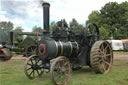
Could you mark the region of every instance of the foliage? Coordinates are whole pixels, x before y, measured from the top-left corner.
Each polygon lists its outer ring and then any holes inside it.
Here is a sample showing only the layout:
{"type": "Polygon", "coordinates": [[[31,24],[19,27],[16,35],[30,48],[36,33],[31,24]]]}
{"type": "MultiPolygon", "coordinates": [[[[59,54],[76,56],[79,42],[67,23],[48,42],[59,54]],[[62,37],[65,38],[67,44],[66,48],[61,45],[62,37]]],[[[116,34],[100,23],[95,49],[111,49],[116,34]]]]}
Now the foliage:
{"type": "Polygon", "coordinates": [[[102,26],[100,29],[100,35],[101,39],[107,39],[109,35],[109,32],[102,26]]]}
{"type": "Polygon", "coordinates": [[[50,30],[49,28],[51,35],[53,31],[55,28],[56,30],[57,25],[54,21],[52,22],[51,22],[50,26],[50,30]]]}
{"type": "MultiPolygon", "coordinates": [[[[40,27],[35,26],[32,28],[32,32],[37,33],[41,33],[42,32],[42,28],[40,27]]],[[[31,36],[34,40],[38,40],[39,36],[38,35],[36,36],[31,36]]]]}
{"type": "Polygon", "coordinates": [[[13,30],[13,23],[9,22],[0,22],[0,43],[3,42],[9,42],[10,38],[9,32],[13,30]]]}
{"type": "Polygon", "coordinates": [[[107,39],[112,36],[115,39],[119,39],[128,38],[128,3],[127,1],[125,2],[121,2],[123,3],[119,4],[116,2],[110,2],[104,5],[106,6],[102,7],[100,11],[93,11],[89,16],[87,21],[85,22],[88,23],[92,22],[97,24],[100,29],[100,30],[104,30],[102,31],[101,32],[101,36],[104,36],[102,37],[107,39]],[[108,34],[106,35],[102,35],[103,34],[108,34]]]}
{"type": "MultiPolygon", "coordinates": [[[[17,32],[22,32],[23,30],[23,28],[21,27],[17,27],[12,31],[17,32]]],[[[15,40],[23,40],[23,35],[15,35],[14,38],[15,36],[15,40]]]]}
{"type": "Polygon", "coordinates": [[[89,20],[85,22],[87,23],[85,24],[89,24],[91,21],[91,23],[95,23],[95,24],[99,25],[100,19],[99,20],[100,16],[100,13],[97,11],[92,11],[92,12],[88,17],[89,20]]]}
{"type": "Polygon", "coordinates": [[[32,33],[33,32],[37,33],[35,32],[41,32],[42,28],[41,30],[41,27],[34,26],[32,29],[32,33]]]}
{"type": "Polygon", "coordinates": [[[84,29],[83,25],[79,24],[77,21],[77,19],[76,21],[74,17],[70,23],[70,27],[73,32],[80,32],[84,29]]]}

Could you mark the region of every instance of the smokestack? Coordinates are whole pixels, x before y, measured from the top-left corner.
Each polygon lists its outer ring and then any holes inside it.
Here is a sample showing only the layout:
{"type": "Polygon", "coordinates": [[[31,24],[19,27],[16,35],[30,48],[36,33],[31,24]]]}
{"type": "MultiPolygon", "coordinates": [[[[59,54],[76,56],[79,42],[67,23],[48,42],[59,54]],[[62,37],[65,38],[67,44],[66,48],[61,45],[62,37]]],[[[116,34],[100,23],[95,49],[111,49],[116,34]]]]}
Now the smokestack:
{"type": "Polygon", "coordinates": [[[13,45],[14,43],[14,32],[10,32],[10,44],[13,45]]]}
{"type": "Polygon", "coordinates": [[[44,26],[44,30],[46,30],[46,32],[49,32],[49,10],[50,4],[46,2],[45,2],[42,4],[43,8],[43,20],[44,26]]]}

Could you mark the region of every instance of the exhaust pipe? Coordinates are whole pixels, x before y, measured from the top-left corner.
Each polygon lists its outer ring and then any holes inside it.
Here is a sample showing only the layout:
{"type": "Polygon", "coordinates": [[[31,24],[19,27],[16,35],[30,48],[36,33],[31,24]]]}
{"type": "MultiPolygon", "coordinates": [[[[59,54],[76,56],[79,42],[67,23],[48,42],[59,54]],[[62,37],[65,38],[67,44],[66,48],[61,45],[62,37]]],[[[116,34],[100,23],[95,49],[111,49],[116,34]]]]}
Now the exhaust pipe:
{"type": "Polygon", "coordinates": [[[10,32],[10,43],[13,47],[14,43],[14,32],[10,32]]]}
{"type": "Polygon", "coordinates": [[[44,29],[46,32],[49,32],[49,10],[50,4],[46,2],[45,2],[42,4],[43,8],[43,17],[44,29]]]}

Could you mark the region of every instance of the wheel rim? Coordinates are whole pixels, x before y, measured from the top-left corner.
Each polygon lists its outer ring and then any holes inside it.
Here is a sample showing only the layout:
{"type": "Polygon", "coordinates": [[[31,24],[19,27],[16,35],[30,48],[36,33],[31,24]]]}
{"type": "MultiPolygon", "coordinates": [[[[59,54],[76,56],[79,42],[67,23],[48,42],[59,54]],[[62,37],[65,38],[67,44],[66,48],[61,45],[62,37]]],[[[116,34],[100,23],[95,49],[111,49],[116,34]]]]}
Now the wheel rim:
{"type": "Polygon", "coordinates": [[[105,73],[109,72],[109,71],[112,66],[113,58],[112,54],[112,50],[110,46],[107,42],[103,42],[100,47],[100,52],[101,56],[99,60],[100,62],[100,68],[103,73],[105,73]]]}
{"type": "Polygon", "coordinates": [[[51,72],[51,78],[55,85],[66,85],[68,82],[71,76],[72,70],[71,71],[71,66],[70,62],[66,59],[62,58],[59,58],[52,64],[50,74],[51,72]]]}
{"type": "Polygon", "coordinates": [[[37,56],[31,56],[25,61],[24,70],[24,71],[26,75],[29,79],[32,79],[40,77],[42,75],[43,71],[41,71],[42,65],[42,60],[37,56]]]}

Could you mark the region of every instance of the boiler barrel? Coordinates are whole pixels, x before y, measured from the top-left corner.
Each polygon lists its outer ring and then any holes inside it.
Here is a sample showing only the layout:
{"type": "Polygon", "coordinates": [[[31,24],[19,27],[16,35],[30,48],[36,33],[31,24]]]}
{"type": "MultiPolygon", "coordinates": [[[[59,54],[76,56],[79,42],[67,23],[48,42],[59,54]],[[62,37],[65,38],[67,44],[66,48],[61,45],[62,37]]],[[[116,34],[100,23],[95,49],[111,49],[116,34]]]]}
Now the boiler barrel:
{"type": "Polygon", "coordinates": [[[76,57],[78,53],[79,49],[78,43],[76,42],[69,42],[71,41],[67,42],[60,41],[50,40],[41,40],[38,44],[38,56],[39,56],[43,59],[48,58],[46,59],[50,59],[60,56],[72,57],[76,57]]]}

